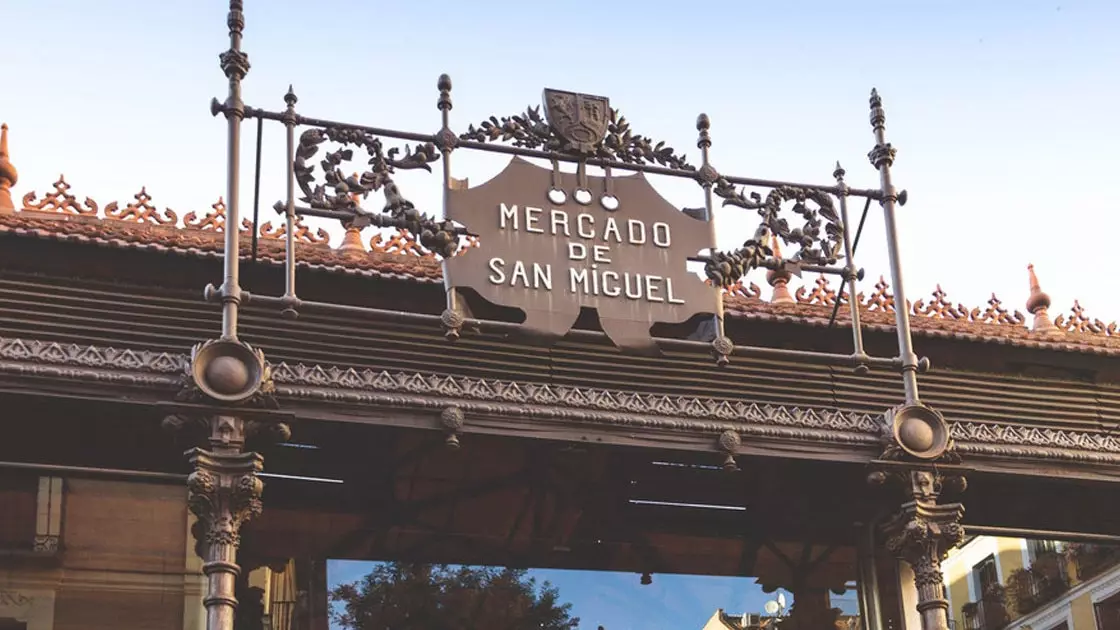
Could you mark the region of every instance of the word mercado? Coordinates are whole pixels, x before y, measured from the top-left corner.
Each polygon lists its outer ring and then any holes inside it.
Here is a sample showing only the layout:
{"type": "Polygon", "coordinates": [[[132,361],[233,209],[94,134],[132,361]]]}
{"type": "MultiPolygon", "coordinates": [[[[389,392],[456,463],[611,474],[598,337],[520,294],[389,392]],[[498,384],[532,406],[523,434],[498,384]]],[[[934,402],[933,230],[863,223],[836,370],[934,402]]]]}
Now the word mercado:
{"type": "MultiPolygon", "coordinates": [[[[673,278],[627,271],[620,272],[610,268],[614,246],[640,247],[649,246],[668,250],[671,246],[671,228],[666,222],[655,222],[650,225],[639,219],[618,220],[610,215],[597,224],[594,215],[582,212],[573,217],[563,210],[553,208],[547,211],[541,208],[501,203],[497,209],[499,229],[578,240],[566,240],[566,256],[573,264],[567,268],[567,286],[569,293],[675,304],[685,303],[674,292],[673,278]]],[[[489,283],[549,291],[553,290],[554,267],[550,262],[509,261],[496,256],[488,260],[489,283]]],[[[558,248],[557,241],[543,241],[541,248],[558,248]]]]}
{"type": "Polygon", "coordinates": [[[491,304],[518,309],[526,315],[520,327],[532,336],[559,337],[567,334],[584,308],[595,310],[606,335],[619,346],[637,349],[652,346],[651,327],[658,323],[681,324],[698,315],[713,315],[719,311],[719,293],[688,269],[688,259],[714,246],[713,224],[679,210],[662,197],[642,174],[603,177],[558,172],[515,156],[496,177],[476,187],[448,189],[446,215],[478,236],[479,246],[444,260],[445,283],[450,291],[467,290],[491,304]]]}

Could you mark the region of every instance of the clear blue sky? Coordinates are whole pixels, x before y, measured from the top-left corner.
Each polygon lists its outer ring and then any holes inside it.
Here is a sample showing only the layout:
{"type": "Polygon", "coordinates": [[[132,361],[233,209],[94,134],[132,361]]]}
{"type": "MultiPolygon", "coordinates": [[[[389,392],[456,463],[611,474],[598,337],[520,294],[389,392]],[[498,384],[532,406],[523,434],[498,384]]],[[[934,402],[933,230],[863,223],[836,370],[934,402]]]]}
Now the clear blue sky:
{"type": "MultiPolygon", "coordinates": [[[[248,104],[280,110],[288,83],[295,84],[303,114],[420,131],[437,130],[435,78],[443,71],[454,77],[453,127],[523,110],[546,86],[606,95],[630,119],[636,131],[695,153],[694,119],[702,110],[713,118],[714,164],[728,174],[828,183],[836,159],[846,166],[852,186],[875,187],[878,178],[865,157],[873,142],[867,119],[869,89],[878,86],[888,113],[888,138],[899,151],[894,178],[911,196],[900,217],[909,298],[923,297],[940,282],[953,300],[977,307],[995,290],[1009,307],[1022,309],[1027,293],[1025,265],[1033,261],[1059,312],[1079,297],[1092,317],[1120,318],[1120,302],[1109,275],[1097,273],[1120,227],[1120,205],[1115,189],[1120,168],[1120,2],[1014,0],[713,2],[614,1],[516,2],[395,2],[247,0],[245,47],[253,66],[244,87],[248,104]]],[[[225,189],[225,123],[208,115],[209,98],[227,93],[216,55],[227,47],[222,0],[4,0],[0,14],[0,36],[6,61],[0,74],[0,119],[10,123],[12,159],[22,175],[15,192],[45,191],[62,171],[79,197],[126,201],[144,184],[157,203],[180,211],[205,210],[225,189]]],[[[722,581],[698,587],[660,578],[644,592],[633,575],[589,579],[549,572],[586,620],[645,610],[669,628],[693,628],[716,607],[759,606],[761,600],[722,581]],[[590,596],[599,590],[628,593],[623,600],[590,596]]],[[[266,126],[262,208],[283,196],[283,131],[266,126]]],[[[873,277],[886,273],[880,214],[874,212],[857,260],[873,277]]],[[[405,193],[425,209],[438,210],[439,186],[432,177],[402,177],[405,193]]],[[[456,174],[479,182],[500,169],[500,160],[456,157],[456,174]]],[[[734,245],[748,234],[734,209],[719,214],[722,246],[734,245]]],[[[694,184],[655,183],[675,204],[700,205],[694,184]]],[[[246,126],[244,167],[250,174],[254,127],[246,126]]],[[[249,209],[251,187],[247,178],[242,208],[249,209]]]]}
{"type": "MultiPolygon", "coordinates": [[[[1091,238],[1118,233],[1120,206],[1113,189],[1120,167],[1120,3],[1104,0],[1012,0],[716,2],[699,3],[639,2],[393,2],[248,0],[245,42],[253,67],[244,86],[248,103],[280,109],[288,83],[295,84],[303,114],[423,131],[437,129],[435,78],[446,71],[455,79],[453,127],[536,104],[544,86],[608,95],[640,132],[695,153],[693,120],[703,110],[713,117],[714,162],[723,172],[828,183],[834,160],[846,165],[851,185],[873,187],[878,179],[865,158],[872,141],[867,121],[867,91],[876,85],[887,103],[889,140],[899,149],[895,182],[911,194],[900,219],[910,298],[924,296],[940,282],[954,300],[980,306],[992,291],[1020,310],[1027,294],[1025,265],[1033,260],[1059,311],[1079,297],[1092,315],[1108,320],[1120,316],[1120,299],[1089,265],[1109,262],[1091,238]]],[[[206,209],[224,189],[225,125],[208,114],[208,101],[227,92],[216,55],[227,47],[223,0],[160,1],[5,0],[2,21],[6,63],[0,81],[0,118],[12,125],[12,156],[22,175],[16,191],[45,190],[64,171],[79,196],[127,200],[144,184],[159,204],[182,211],[206,209]]],[[[274,125],[265,134],[264,208],[283,195],[282,130],[274,125]]],[[[877,212],[857,259],[875,277],[886,271],[877,212]]],[[[438,211],[438,187],[431,177],[405,177],[405,193],[421,205],[438,211]]],[[[500,169],[501,161],[457,158],[455,175],[483,179],[500,169]]],[[[737,209],[721,213],[722,245],[736,245],[744,236],[737,209]]],[[[656,182],[670,199],[682,205],[700,204],[695,185],[656,182]]],[[[252,155],[253,128],[246,132],[246,158],[252,155]]]]}

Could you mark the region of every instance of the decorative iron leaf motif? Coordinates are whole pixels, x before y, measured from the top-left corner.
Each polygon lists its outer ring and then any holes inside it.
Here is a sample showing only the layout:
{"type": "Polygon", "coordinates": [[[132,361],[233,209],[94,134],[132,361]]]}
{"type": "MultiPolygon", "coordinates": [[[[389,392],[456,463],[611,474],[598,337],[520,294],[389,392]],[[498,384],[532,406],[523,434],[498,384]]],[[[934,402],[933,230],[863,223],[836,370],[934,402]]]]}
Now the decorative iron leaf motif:
{"type": "Polygon", "coordinates": [[[772,189],[764,200],[758,192],[746,193],[745,189],[737,189],[724,178],[719,178],[712,190],[723,199],[723,206],[731,205],[758,211],[761,221],[753,237],[744,242],[743,246],[731,252],[714,252],[705,265],[705,273],[716,285],[729,286],[751,271],[769,261],[776,262],[770,244],[773,236],[780,237],[784,243],[794,248],[794,254],[781,262],[795,267],[806,264],[815,265],[832,265],[838,260],[844,229],[830,195],[818,190],[784,186],[772,189]],[[793,201],[792,211],[802,219],[801,227],[791,227],[788,220],[781,216],[782,204],[793,201]],[[810,207],[807,202],[812,202],[817,208],[810,207]]]}
{"type": "MultiPolygon", "coordinates": [[[[569,149],[562,137],[555,133],[542,114],[539,106],[526,108],[523,113],[500,118],[493,116],[477,125],[470,125],[467,131],[459,136],[460,140],[491,143],[500,142],[527,149],[535,149],[553,153],[574,154],[578,152],[569,149]]],[[[653,164],[685,171],[695,171],[696,167],[688,163],[686,156],[680,155],[663,141],[655,141],[650,138],[633,132],[629,122],[613,107],[610,111],[610,121],[604,138],[594,146],[593,152],[589,155],[578,153],[581,157],[591,157],[623,163],[640,165],[653,164]]]]}
{"type": "Polygon", "coordinates": [[[527,108],[523,113],[500,118],[493,116],[477,125],[470,125],[467,131],[459,135],[459,139],[480,142],[500,142],[527,149],[540,149],[553,152],[559,152],[563,141],[554,134],[540,111],[540,106],[527,108]]]}
{"type": "Polygon", "coordinates": [[[400,147],[385,150],[380,139],[359,129],[340,127],[306,130],[301,134],[293,167],[298,185],[303,194],[301,200],[313,208],[338,211],[349,215],[342,223],[360,228],[370,225],[405,229],[419,236],[420,242],[428,249],[445,257],[453,255],[460,245],[453,222],[438,219],[420,211],[402,195],[392,176],[397,170],[422,169],[431,173],[431,164],[440,158],[440,153],[432,142],[405,147],[402,156],[400,147]],[[361,208],[356,199],[367,198],[371,192],[381,192],[386,200],[382,211],[388,220],[376,220],[373,214],[361,208]],[[352,146],[365,148],[369,156],[367,171],[346,176],[341,166],[355,158],[352,146]],[[319,164],[323,183],[316,183],[315,168],[307,162],[319,153],[320,145],[328,141],[343,145],[339,149],[324,153],[319,164]]]}

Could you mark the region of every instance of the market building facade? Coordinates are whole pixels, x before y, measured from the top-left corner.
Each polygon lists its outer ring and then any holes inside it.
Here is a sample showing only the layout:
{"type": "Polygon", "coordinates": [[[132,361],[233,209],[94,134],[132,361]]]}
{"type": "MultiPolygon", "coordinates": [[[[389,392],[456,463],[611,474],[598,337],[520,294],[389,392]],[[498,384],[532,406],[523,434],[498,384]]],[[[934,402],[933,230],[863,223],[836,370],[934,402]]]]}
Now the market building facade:
{"type": "Polygon", "coordinates": [[[0,629],[124,627],[326,629],[326,559],[398,560],[634,572],[647,581],[660,574],[749,576],[794,595],[786,630],[855,624],[831,605],[833,595],[853,595],[867,629],[941,630],[964,620],[958,569],[942,572],[941,560],[969,534],[1108,545],[1120,534],[1112,504],[1120,457],[1116,328],[1074,312],[1056,318],[1032,268],[1025,315],[994,298],[982,309],[953,305],[939,287],[930,299],[905,299],[894,215],[906,192],[894,189],[882,100],[873,91],[870,105],[876,189],[852,189],[839,165],[826,186],[722,175],[710,160],[711,122],[697,119],[699,164],[634,131],[604,97],[546,89],[541,107],[453,132],[450,78],[438,79],[440,130],[422,134],[318,120],[298,114],[294,92],[275,113],[241,102],[243,8],[231,1],[229,50],[220,57],[231,91],[211,108],[229,124],[229,188],[209,211],[184,214],[157,207],[145,188],[124,204],[81,199],[62,176],[46,194],[11,195],[19,180],[5,130],[0,152],[0,388],[11,430],[0,444],[0,629]],[[288,189],[275,220],[252,221],[240,209],[242,123],[280,123],[288,134],[288,189]],[[848,202],[883,208],[892,273],[868,288],[854,259],[859,232],[848,202]],[[442,170],[444,209],[438,217],[413,207],[392,176],[406,169],[442,170]],[[759,228],[735,251],[715,248],[713,209],[718,202],[759,214],[759,228]],[[468,150],[511,155],[505,171],[476,187],[453,177],[452,158],[468,150]],[[648,182],[654,176],[692,179],[705,197],[703,207],[675,209],[648,182]],[[308,216],[341,222],[341,244],[303,224],[308,216]],[[370,156],[360,174],[344,173],[356,147],[370,156]],[[766,290],[751,282],[750,273],[765,274],[766,290]]]}

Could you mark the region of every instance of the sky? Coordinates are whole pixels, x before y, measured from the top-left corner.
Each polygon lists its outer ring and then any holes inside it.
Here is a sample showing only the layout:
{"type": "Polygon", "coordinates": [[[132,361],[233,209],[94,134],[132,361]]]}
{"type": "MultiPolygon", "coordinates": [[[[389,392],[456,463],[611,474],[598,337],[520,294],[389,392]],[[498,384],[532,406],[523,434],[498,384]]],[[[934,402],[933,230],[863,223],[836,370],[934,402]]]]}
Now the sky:
{"type": "MultiPolygon", "coordinates": [[[[454,79],[452,127],[459,131],[488,117],[520,113],[548,87],[604,95],[630,120],[635,131],[679,148],[697,162],[694,121],[701,111],[712,117],[712,163],[723,173],[830,185],[834,162],[843,163],[852,187],[876,188],[879,178],[865,157],[873,142],[868,120],[868,93],[877,86],[887,110],[887,138],[898,151],[893,181],[910,196],[898,219],[907,293],[913,301],[941,285],[952,301],[981,307],[994,291],[1009,308],[1023,310],[1028,293],[1026,265],[1033,262],[1057,315],[1078,299],[1092,318],[1120,319],[1120,294],[1111,287],[1109,244],[1120,229],[1120,202],[1115,192],[1120,167],[1120,2],[1064,0],[880,0],[764,2],[717,0],[701,3],[573,0],[553,3],[424,1],[406,2],[247,0],[244,47],[253,66],[243,86],[246,103],[280,111],[288,84],[294,85],[303,115],[422,132],[438,130],[436,79],[444,71],[454,79]]],[[[226,124],[208,113],[211,97],[225,98],[227,87],[216,58],[228,45],[223,0],[1,0],[0,30],[6,61],[0,74],[0,119],[10,125],[11,159],[21,173],[14,195],[47,191],[61,172],[79,198],[127,202],[144,185],[157,206],[203,213],[225,190],[226,124]]],[[[269,123],[263,137],[262,214],[284,195],[283,128],[269,123]]],[[[881,212],[873,207],[856,259],[872,281],[887,271],[881,212]]],[[[688,618],[665,615],[666,627],[691,628],[715,606],[759,605],[738,592],[707,584],[688,618]]],[[[439,212],[439,178],[411,173],[398,178],[403,190],[422,209],[439,212]]],[[[752,218],[732,207],[717,214],[719,245],[732,248],[753,232],[752,218]]],[[[503,167],[503,158],[455,154],[454,175],[482,182],[503,167]]],[[[654,185],[677,206],[702,205],[697,185],[654,179],[654,185]]],[[[245,125],[242,212],[250,211],[254,124],[245,125]]],[[[582,592],[623,577],[607,576],[594,583],[550,571],[563,592],[582,592]]],[[[667,592],[672,582],[655,581],[654,593],[667,592]]]]}

